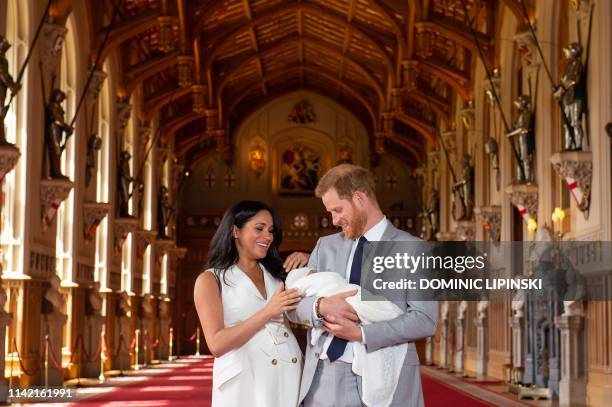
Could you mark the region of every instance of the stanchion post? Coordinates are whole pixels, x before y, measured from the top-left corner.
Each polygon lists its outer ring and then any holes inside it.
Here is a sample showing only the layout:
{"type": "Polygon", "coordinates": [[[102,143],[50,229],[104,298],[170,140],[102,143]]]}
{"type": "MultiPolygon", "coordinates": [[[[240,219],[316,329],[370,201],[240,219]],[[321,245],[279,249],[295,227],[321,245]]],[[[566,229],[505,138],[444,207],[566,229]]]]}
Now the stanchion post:
{"type": "Polygon", "coordinates": [[[180,358],[181,354],[181,344],[182,340],[181,335],[181,331],[179,330],[177,334],[177,359],[180,358]]]}
{"type": "Polygon", "coordinates": [[[147,361],[148,355],[148,348],[147,344],[148,340],[148,333],[146,329],[144,330],[143,341],[143,366],[146,367],[148,366],[148,359],[147,361]]]}
{"type": "Polygon", "coordinates": [[[135,363],[134,370],[140,370],[139,361],[139,347],[140,331],[141,330],[137,329],[135,331],[136,340],[135,345],[135,363]]]}
{"type": "Polygon", "coordinates": [[[100,335],[101,346],[100,359],[100,374],[98,378],[99,382],[104,382],[105,380],[104,372],[105,352],[105,333],[103,328],[100,335]]]}
{"type": "MultiPolygon", "coordinates": [[[[14,344],[15,339],[13,337],[13,343],[12,341],[11,345],[13,348],[13,352],[10,353],[11,357],[10,366],[9,388],[11,389],[12,388],[13,372],[13,368],[15,348],[15,342],[14,344]]],[[[11,393],[10,391],[9,394],[11,393]]]]}
{"type": "MultiPolygon", "coordinates": [[[[82,385],[80,381],[81,372],[82,354],[83,353],[79,353],[79,340],[80,336],[78,337],[77,338],[77,344],[76,349],[78,358],[77,371],[77,382],[76,387],[82,387],[82,385]]],[[[80,344],[84,347],[84,342],[80,344]]]]}
{"type": "Polygon", "coordinates": [[[200,330],[198,326],[196,334],[196,356],[200,356],[200,330]]]}
{"type": "Polygon", "coordinates": [[[45,378],[44,382],[45,386],[45,388],[48,388],[48,377],[49,369],[48,371],[49,365],[48,367],[49,351],[49,335],[45,333],[45,348],[44,346],[45,352],[44,365],[45,371],[45,375],[44,373],[45,378]]]}
{"type": "Polygon", "coordinates": [[[171,361],[173,360],[172,349],[173,351],[173,329],[171,326],[169,329],[169,341],[168,339],[169,347],[169,353],[168,360],[171,361]]]}

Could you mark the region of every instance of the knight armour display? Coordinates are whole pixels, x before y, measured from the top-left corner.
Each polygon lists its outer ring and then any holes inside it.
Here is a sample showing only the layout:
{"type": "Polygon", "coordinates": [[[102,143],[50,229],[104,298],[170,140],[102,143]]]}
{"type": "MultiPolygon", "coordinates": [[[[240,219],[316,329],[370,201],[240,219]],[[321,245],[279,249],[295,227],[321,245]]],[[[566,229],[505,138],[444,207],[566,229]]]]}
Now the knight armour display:
{"type": "Polygon", "coordinates": [[[567,64],[561,79],[560,85],[555,88],[553,96],[560,100],[563,111],[564,143],[564,150],[582,150],[584,138],[583,121],[584,114],[586,110],[586,81],[584,67],[582,60],[582,46],[575,42],[563,49],[567,64]]]}
{"type": "Polygon", "coordinates": [[[64,116],[64,112],[62,104],[66,97],[64,92],[58,89],[53,89],[50,99],[46,107],[45,141],[49,160],[49,177],[55,179],[69,179],[61,171],[61,157],[67,142],[73,131],[72,127],[65,123],[64,116]]]}

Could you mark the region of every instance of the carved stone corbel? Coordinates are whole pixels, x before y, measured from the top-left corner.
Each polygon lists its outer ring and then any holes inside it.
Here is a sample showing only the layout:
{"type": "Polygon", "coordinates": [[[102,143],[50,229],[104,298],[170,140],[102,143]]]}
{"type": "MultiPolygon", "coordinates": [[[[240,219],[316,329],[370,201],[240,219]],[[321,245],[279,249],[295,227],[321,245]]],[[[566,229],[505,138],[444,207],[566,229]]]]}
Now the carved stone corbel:
{"type": "Polygon", "coordinates": [[[157,150],[160,161],[162,163],[169,159],[171,155],[171,150],[169,146],[167,145],[160,145],[157,150]]]}
{"type": "Polygon", "coordinates": [[[18,148],[11,144],[4,145],[0,145],[0,184],[8,172],[9,172],[16,166],[20,156],[20,152],[18,148]]]}
{"type": "Polygon", "coordinates": [[[83,205],[83,217],[84,239],[88,242],[92,241],[95,235],[96,228],[103,219],[109,213],[110,209],[110,204],[106,203],[92,202],[85,202],[83,205]]]}
{"type": "Polygon", "coordinates": [[[188,248],[175,246],[170,249],[170,255],[171,255],[173,259],[183,259],[185,256],[188,250],[188,248]]]}
{"type": "Polygon", "coordinates": [[[419,69],[417,60],[406,60],[401,62],[402,68],[402,81],[403,89],[408,90],[413,90],[417,88],[419,69]]]}
{"type": "Polygon", "coordinates": [[[192,85],[193,81],[193,69],[194,57],[186,55],[182,55],[177,57],[178,83],[181,88],[186,88],[192,85]]]}
{"type": "Polygon", "coordinates": [[[587,151],[568,151],[553,154],[550,160],[557,174],[564,179],[568,186],[577,203],[578,207],[587,220],[589,216],[590,198],[593,167],[592,162],[592,153],[587,151]]]}
{"type": "Polygon", "coordinates": [[[496,242],[500,242],[501,222],[502,218],[500,205],[494,205],[492,206],[481,207],[479,208],[475,208],[476,219],[480,222],[486,231],[492,241],[496,242]]]}
{"type": "Polygon", "coordinates": [[[448,160],[453,166],[456,160],[456,130],[448,130],[440,133],[444,149],[445,149],[448,154],[448,160]]]}
{"type": "Polygon", "coordinates": [[[127,238],[129,233],[134,233],[137,228],[139,220],[131,218],[116,218],[113,220],[114,242],[114,248],[116,253],[120,253],[122,246],[124,242],[127,238]]]}
{"type": "Polygon", "coordinates": [[[529,30],[518,33],[514,36],[514,40],[517,44],[518,51],[521,58],[521,62],[524,68],[528,70],[533,70],[539,66],[540,62],[539,54],[537,50],[537,45],[530,31],[529,30]]]}
{"type": "Polygon", "coordinates": [[[41,194],[42,226],[44,232],[51,224],[60,205],[69,195],[74,186],[72,181],[65,179],[43,179],[40,184],[41,190],[41,194]]]}
{"type": "Polygon", "coordinates": [[[437,241],[455,241],[457,240],[457,236],[455,232],[450,232],[446,231],[448,232],[437,232],[436,237],[437,241]]]}
{"type": "Polygon", "coordinates": [[[214,135],[216,144],[216,151],[219,152],[225,151],[229,145],[229,140],[227,140],[227,130],[223,129],[217,129],[214,131],[214,135]]]}
{"type": "Polygon", "coordinates": [[[460,115],[463,122],[467,131],[470,132],[475,129],[475,108],[472,101],[469,101],[467,106],[460,110],[460,115]]]}
{"type": "Polygon", "coordinates": [[[394,112],[399,113],[403,113],[404,108],[403,110],[402,95],[403,91],[402,88],[393,88],[391,91],[391,105],[394,112]]]}
{"type": "Polygon", "coordinates": [[[171,16],[159,16],[157,19],[159,32],[158,33],[159,38],[158,47],[159,50],[165,53],[168,53],[174,50],[176,41],[174,30],[174,28],[178,23],[178,18],[171,16]]]}
{"type": "Polygon", "coordinates": [[[142,124],[139,128],[139,144],[138,142],[139,150],[139,156],[144,160],[145,155],[153,134],[153,130],[149,124],[142,124]]]}
{"type": "Polygon", "coordinates": [[[205,86],[200,84],[192,84],[193,106],[193,111],[198,114],[203,114],[206,112],[205,91],[205,86]]]}
{"type": "Polygon", "coordinates": [[[375,135],[375,150],[377,154],[381,155],[385,153],[385,142],[384,144],[385,138],[385,133],[383,132],[376,132],[375,135]]]}
{"type": "Polygon", "coordinates": [[[92,75],[91,81],[88,88],[87,97],[88,101],[92,106],[96,102],[105,80],[107,78],[107,74],[103,70],[96,68],[92,75]]]}
{"type": "Polygon", "coordinates": [[[124,99],[118,98],[116,102],[116,106],[117,122],[119,125],[119,132],[123,132],[129,120],[131,113],[132,107],[130,103],[124,99]]]}
{"type": "Polygon", "coordinates": [[[475,222],[471,221],[458,221],[457,224],[455,233],[457,239],[465,241],[473,241],[475,238],[475,222]]]}
{"type": "Polygon", "coordinates": [[[144,229],[140,229],[135,231],[136,243],[136,250],[138,257],[142,257],[146,250],[147,246],[151,245],[155,240],[157,236],[157,231],[144,229]]]}
{"type": "Polygon", "coordinates": [[[62,49],[66,34],[68,30],[62,25],[48,23],[44,23],[42,31],[43,35],[43,43],[41,49],[42,54],[41,58],[43,65],[43,69],[46,77],[52,76],[59,69],[62,49]]]}
{"type": "Polygon", "coordinates": [[[168,239],[156,239],[154,242],[155,255],[159,262],[164,254],[170,255],[171,250],[175,247],[175,241],[168,239]]]}
{"type": "Polygon", "coordinates": [[[495,69],[490,81],[488,77],[484,79],[484,88],[489,102],[494,108],[496,104],[494,97],[494,93],[500,96],[500,73],[499,69],[495,69]],[[493,86],[490,86],[492,82],[493,86]]]}
{"type": "Polygon", "coordinates": [[[538,187],[533,184],[518,184],[516,185],[510,185],[506,187],[505,192],[510,195],[511,201],[514,206],[516,206],[524,220],[527,223],[529,219],[537,217],[538,198],[538,187]]]}
{"type": "Polygon", "coordinates": [[[206,127],[208,132],[212,132],[218,128],[218,110],[214,109],[206,109],[204,113],[206,118],[206,127]]]}

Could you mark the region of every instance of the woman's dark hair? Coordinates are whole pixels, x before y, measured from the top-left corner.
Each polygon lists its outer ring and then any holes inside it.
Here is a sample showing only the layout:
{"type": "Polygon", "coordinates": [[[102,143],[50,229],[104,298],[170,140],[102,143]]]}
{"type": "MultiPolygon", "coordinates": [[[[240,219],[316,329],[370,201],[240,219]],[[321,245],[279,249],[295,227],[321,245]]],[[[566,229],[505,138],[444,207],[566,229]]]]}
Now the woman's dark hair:
{"type": "Polygon", "coordinates": [[[234,226],[240,229],[260,211],[267,211],[271,214],[273,221],[273,240],[264,259],[259,260],[272,276],[284,282],[286,276],[278,250],[282,240],[282,235],[280,221],[279,217],[272,207],[265,203],[258,201],[243,200],[226,210],[220,223],[211,241],[205,269],[212,269],[219,282],[223,279],[225,284],[225,271],[238,262],[239,258],[234,236],[233,231],[234,226]]]}

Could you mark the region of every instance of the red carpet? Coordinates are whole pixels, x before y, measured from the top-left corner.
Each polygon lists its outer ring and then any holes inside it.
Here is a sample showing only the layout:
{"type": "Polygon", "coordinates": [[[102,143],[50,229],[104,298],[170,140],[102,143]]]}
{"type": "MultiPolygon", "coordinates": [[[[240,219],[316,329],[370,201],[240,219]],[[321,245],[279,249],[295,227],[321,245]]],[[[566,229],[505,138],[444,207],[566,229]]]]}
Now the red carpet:
{"type": "MultiPolygon", "coordinates": [[[[135,383],[119,387],[105,394],[89,398],[73,404],[81,406],[119,406],[123,407],[138,406],[210,406],[213,358],[207,358],[193,361],[182,360],[176,361],[177,367],[168,372],[161,373],[155,376],[151,376],[135,383]]],[[[476,399],[426,375],[422,375],[423,389],[426,407],[435,407],[452,405],[454,407],[489,407],[493,405],[476,399]]]]}
{"type": "Polygon", "coordinates": [[[421,377],[425,402],[426,407],[444,407],[452,405],[454,407],[489,407],[494,405],[485,402],[471,396],[469,394],[460,392],[426,375],[422,374],[421,377]]]}
{"type": "Polygon", "coordinates": [[[182,359],[175,362],[178,366],[170,371],[146,378],[135,383],[119,387],[108,393],[83,400],[73,404],[80,406],[119,406],[123,407],[138,406],[198,406],[209,407],[211,400],[212,368],[213,357],[194,361],[189,361],[182,359]]]}

